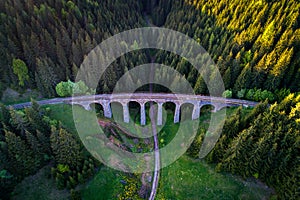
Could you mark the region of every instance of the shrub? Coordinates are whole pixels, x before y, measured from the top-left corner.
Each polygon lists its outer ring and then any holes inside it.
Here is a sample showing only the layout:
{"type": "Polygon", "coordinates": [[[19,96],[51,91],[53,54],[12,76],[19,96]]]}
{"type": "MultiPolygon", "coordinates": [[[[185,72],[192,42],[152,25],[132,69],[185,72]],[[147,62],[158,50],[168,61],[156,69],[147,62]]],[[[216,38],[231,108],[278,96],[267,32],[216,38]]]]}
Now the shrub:
{"type": "Polygon", "coordinates": [[[232,98],[232,91],[230,90],[225,90],[222,95],[222,97],[227,98],[232,98]]]}
{"type": "Polygon", "coordinates": [[[248,90],[248,92],[246,94],[245,98],[249,100],[253,100],[255,92],[254,89],[252,89],[248,90]]]}
{"type": "Polygon", "coordinates": [[[68,165],[58,164],[57,168],[60,173],[63,173],[71,171],[70,170],[69,166],[68,165]]]}
{"type": "Polygon", "coordinates": [[[237,92],[237,97],[240,98],[240,99],[245,97],[247,90],[245,89],[241,89],[241,90],[237,92]]]}
{"type": "Polygon", "coordinates": [[[73,94],[77,95],[81,95],[95,93],[95,90],[90,89],[83,81],[80,81],[75,83],[69,80],[66,82],[61,82],[56,85],[56,92],[59,96],[64,97],[72,96],[73,94]]]}

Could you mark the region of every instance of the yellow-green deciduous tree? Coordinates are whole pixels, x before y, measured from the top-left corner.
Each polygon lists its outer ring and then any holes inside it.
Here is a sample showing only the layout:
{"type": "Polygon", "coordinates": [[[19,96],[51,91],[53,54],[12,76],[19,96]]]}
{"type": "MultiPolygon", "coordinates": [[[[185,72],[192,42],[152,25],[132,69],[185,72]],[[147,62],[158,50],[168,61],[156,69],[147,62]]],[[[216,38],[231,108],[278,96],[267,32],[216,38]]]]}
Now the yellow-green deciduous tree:
{"type": "Polygon", "coordinates": [[[26,66],[25,62],[20,59],[13,59],[13,73],[18,76],[19,84],[20,86],[24,86],[24,82],[29,80],[28,69],[27,64],[26,66]]]}

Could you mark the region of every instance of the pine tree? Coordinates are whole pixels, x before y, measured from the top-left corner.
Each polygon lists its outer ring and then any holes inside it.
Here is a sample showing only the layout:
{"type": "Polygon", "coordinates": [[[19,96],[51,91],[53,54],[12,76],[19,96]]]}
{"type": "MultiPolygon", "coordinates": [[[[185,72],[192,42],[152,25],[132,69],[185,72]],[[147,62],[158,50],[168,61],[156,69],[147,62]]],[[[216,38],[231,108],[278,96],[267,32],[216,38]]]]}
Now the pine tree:
{"type": "Polygon", "coordinates": [[[224,75],[223,78],[225,88],[230,88],[231,86],[231,79],[232,81],[231,76],[231,71],[230,67],[228,68],[226,69],[228,70],[226,70],[224,75]]]}
{"type": "Polygon", "coordinates": [[[51,97],[55,96],[55,87],[59,80],[57,75],[53,69],[54,66],[55,68],[55,64],[49,59],[45,59],[41,60],[42,59],[37,59],[36,63],[37,65],[37,70],[35,76],[35,77],[39,91],[43,92],[43,94],[49,97],[51,97]]]}
{"type": "Polygon", "coordinates": [[[31,133],[27,131],[26,132],[26,140],[32,150],[34,154],[34,159],[37,166],[39,166],[40,165],[42,160],[43,160],[43,151],[42,151],[43,149],[41,145],[36,137],[36,136],[31,133]]]}
{"type": "Polygon", "coordinates": [[[42,154],[41,153],[40,146],[39,142],[35,136],[31,133],[28,131],[26,131],[26,138],[27,142],[30,146],[30,147],[33,151],[35,154],[36,155],[42,154]]]}
{"type": "Polygon", "coordinates": [[[36,134],[37,138],[40,145],[41,151],[42,152],[47,155],[50,155],[51,151],[50,141],[50,137],[45,135],[45,134],[41,132],[38,130],[37,129],[36,134]]]}
{"type": "Polygon", "coordinates": [[[25,136],[25,130],[27,130],[28,129],[30,124],[29,125],[28,119],[27,119],[25,114],[21,111],[17,111],[15,110],[11,107],[9,111],[10,111],[10,114],[11,118],[10,123],[15,130],[19,131],[19,132],[21,136],[25,136]]]}
{"type": "Polygon", "coordinates": [[[8,155],[10,160],[10,168],[14,174],[15,174],[21,177],[24,177],[30,174],[36,170],[38,166],[38,162],[37,164],[34,157],[34,152],[26,145],[25,141],[15,134],[9,131],[8,130],[5,134],[5,140],[7,144],[8,151],[8,155]]]}
{"type": "Polygon", "coordinates": [[[0,118],[2,122],[5,126],[10,126],[10,118],[11,118],[9,109],[3,104],[0,104],[0,112],[1,110],[0,114],[1,113],[0,117],[2,118],[0,118]]]}
{"type": "Polygon", "coordinates": [[[252,81],[252,77],[251,68],[249,64],[249,62],[242,71],[238,78],[237,77],[237,81],[235,83],[234,87],[234,91],[238,91],[242,89],[243,88],[251,88],[252,81]]]}
{"type": "Polygon", "coordinates": [[[32,106],[28,108],[25,108],[25,113],[27,118],[30,123],[31,127],[35,130],[34,131],[38,130],[44,133],[46,133],[50,132],[50,129],[46,122],[43,119],[42,110],[41,112],[40,107],[38,103],[32,99],[31,102],[32,106]]]}
{"type": "Polygon", "coordinates": [[[51,147],[55,158],[55,161],[60,164],[68,165],[71,167],[76,167],[76,166],[82,159],[81,151],[80,146],[72,134],[61,128],[57,131],[53,126],[52,131],[52,133],[50,139],[51,143],[51,147]]]}
{"type": "Polygon", "coordinates": [[[194,90],[196,94],[207,94],[208,92],[208,90],[205,82],[203,78],[201,77],[203,76],[199,76],[195,85],[194,90]]]}
{"type": "Polygon", "coordinates": [[[55,180],[57,188],[61,190],[65,188],[65,179],[63,175],[59,173],[56,173],[55,180]]]}

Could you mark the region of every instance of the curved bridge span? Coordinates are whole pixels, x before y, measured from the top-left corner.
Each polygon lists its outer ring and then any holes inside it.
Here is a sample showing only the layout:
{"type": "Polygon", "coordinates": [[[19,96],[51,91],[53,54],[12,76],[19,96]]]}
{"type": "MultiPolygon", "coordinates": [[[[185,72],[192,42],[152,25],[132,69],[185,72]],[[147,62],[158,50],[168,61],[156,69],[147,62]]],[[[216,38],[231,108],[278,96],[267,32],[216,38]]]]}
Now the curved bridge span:
{"type": "Polygon", "coordinates": [[[213,112],[218,111],[225,107],[238,106],[249,107],[253,107],[259,103],[255,102],[237,99],[231,99],[219,97],[214,97],[198,95],[178,94],[156,93],[135,93],[131,94],[125,93],[120,93],[118,94],[104,94],[88,96],[81,96],[69,98],[64,99],[63,102],[69,104],[75,105],[79,105],[83,107],[87,110],[91,110],[91,104],[100,104],[103,108],[105,117],[110,118],[112,117],[111,104],[112,103],[116,102],[121,104],[123,108],[123,118],[124,122],[129,123],[130,118],[129,113],[129,102],[137,102],[140,106],[141,121],[141,125],[146,125],[146,119],[145,104],[148,102],[153,102],[157,103],[158,108],[157,115],[157,125],[162,125],[162,108],[164,103],[171,102],[175,104],[174,123],[178,123],[180,119],[180,109],[183,104],[192,104],[193,106],[192,119],[194,120],[200,118],[200,111],[202,106],[206,105],[210,105],[214,107],[213,112]]]}

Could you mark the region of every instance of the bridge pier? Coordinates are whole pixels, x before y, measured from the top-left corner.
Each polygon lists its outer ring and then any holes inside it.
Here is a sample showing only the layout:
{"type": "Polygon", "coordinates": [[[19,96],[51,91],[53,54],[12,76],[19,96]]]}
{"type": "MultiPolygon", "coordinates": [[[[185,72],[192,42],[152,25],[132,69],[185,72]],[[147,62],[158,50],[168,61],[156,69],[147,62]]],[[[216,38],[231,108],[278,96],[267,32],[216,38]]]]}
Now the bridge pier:
{"type": "Polygon", "coordinates": [[[140,121],[141,125],[145,125],[146,123],[146,116],[145,107],[145,103],[140,103],[141,108],[140,109],[140,113],[141,117],[140,121]]]}
{"type": "Polygon", "coordinates": [[[104,116],[107,118],[112,118],[112,113],[110,103],[110,101],[103,101],[102,104],[104,111],[104,116]]]}
{"type": "Polygon", "coordinates": [[[192,116],[192,120],[195,120],[199,118],[200,116],[201,104],[200,106],[201,102],[194,104],[194,106],[192,116]]]}
{"type": "Polygon", "coordinates": [[[180,119],[180,110],[181,104],[176,103],[176,105],[174,117],[174,123],[179,123],[180,119]]]}
{"type": "Polygon", "coordinates": [[[122,103],[123,109],[123,120],[125,123],[129,123],[130,117],[129,108],[127,103],[122,103]]]}
{"type": "Polygon", "coordinates": [[[163,103],[157,103],[158,107],[157,118],[157,125],[161,126],[163,124],[163,120],[162,116],[163,112],[162,114],[163,107],[163,103]]]}

